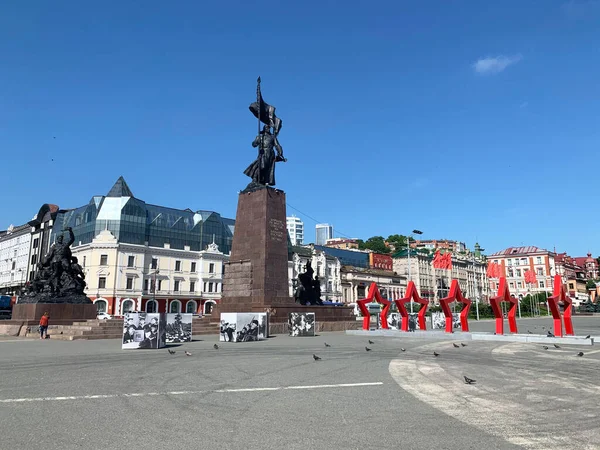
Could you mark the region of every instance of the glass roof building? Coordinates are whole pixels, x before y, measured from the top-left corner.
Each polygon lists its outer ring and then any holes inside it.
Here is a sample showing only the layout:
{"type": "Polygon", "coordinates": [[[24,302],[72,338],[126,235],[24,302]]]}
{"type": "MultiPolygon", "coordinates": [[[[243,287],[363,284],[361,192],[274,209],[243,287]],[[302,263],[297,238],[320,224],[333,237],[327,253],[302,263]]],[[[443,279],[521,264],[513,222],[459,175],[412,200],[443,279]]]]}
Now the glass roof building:
{"type": "Polygon", "coordinates": [[[51,241],[55,240],[57,233],[69,226],[73,229],[75,240],[73,247],[88,243],[103,230],[109,230],[120,242],[155,247],[164,247],[167,243],[170,248],[195,251],[205,250],[210,243],[215,242],[223,253],[229,254],[231,250],[235,220],[224,218],[216,212],[203,210],[193,211],[189,209],[183,210],[149,204],[139,199],[135,198],[124,179],[120,177],[106,196],[94,196],[87,205],[60,213],[57,217],[51,241]]]}

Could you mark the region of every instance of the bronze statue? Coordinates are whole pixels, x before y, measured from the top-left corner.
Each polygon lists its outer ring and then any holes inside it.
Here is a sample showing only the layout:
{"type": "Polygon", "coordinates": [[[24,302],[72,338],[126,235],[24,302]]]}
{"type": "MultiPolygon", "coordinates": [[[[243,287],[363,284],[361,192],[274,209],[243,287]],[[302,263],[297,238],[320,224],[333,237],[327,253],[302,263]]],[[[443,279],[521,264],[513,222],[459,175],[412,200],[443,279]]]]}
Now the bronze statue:
{"type": "Polygon", "coordinates": [[[84,293],[85,285],[85,274],[76,257],[72,256],[70,246],[75,240],[73,230],[69,227],[62,231],[69,232],[69,237],[65,242],[63,234],[58,236],[55,243],[37,265],[37,270],[33,279],[29,286],[28,292],[20,298],[19,303],[72,303],[77,304],[92,303],[84,293]]]}
{"type": "Polygon", "coordinates": [[[314,279],[313,278],[314,271],[310,261],[308,261],[305,267],[305,272],[299,274],[298,277],[299,284],[294,294],[294,298],[295,302],[305,305],[324,305],[320,297],[321,295],[320,282],[318,276],[314,279]]]}
{"type": "Polygon", "coordinates": [[[275,166],[276,162],[284,162],[288,160],[283,156],[283,150],[278,140],[278,135],[282,125],[282,121],[275,114],[275,107],[268,104],[263,101],[260,87],[260,76],[257,81],[257,101],[251,104],[249,108],[258,120],[259,128],[259,133],[251,145],[258,148],[258,155],[255,161],[248,166],[243,173],[253,179],[247,189],[253,186],[275,186],[275,166]],[[261,121],[265,126],[260,131],[260,125],[261,121]]]}

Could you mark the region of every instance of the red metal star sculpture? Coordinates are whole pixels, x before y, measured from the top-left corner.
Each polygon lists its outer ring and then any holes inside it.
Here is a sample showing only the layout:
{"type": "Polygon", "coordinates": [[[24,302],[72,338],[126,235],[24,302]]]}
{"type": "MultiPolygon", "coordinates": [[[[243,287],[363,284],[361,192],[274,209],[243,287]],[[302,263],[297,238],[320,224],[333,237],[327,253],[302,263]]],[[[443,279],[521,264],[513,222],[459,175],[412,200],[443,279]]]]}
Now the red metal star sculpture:
{"type": "Polygon", "coordinates": [[[413,281],[409,281],[406,294],[403,298],[395,300],[394,301],[402,318],[401,329],[403,331],[408,331],[408,313],[405,305],[412,300],[420,304],[421,307],[418,313],[419,327],[420,330],[426,330],[426,324],[425,317],[429,304],[428,300],[423,300],[420,296],[413,281]]]}
{"type": "Polygon", "coordinates": [[[469,331],[468,322],[468,315],[472,301],[463,296],[459,284],[457,280],[452,280],[451,287],[450,286],[449,296],[439,300],[446,319],[446,332],[451,333],[453,330],[453,319],[449,304],[455,301],[462,303],[465,305],[462,309],[460,314],[461,324],[461,330],[467,332],[469,331]]]}
{"type": "Polygon", "coordinates": [[[375,301],[383,306],[381,313],[381,327],[385,329],[389,329],[387,317],[392,302],[382,297],[379,291],[379,289],[376,283],[371,283],[367,297],[356,302],[363,316],[363,330],[370,330],[370,313],[365,304],[375,301]]]}
{"type": "Polygon", "coordinates": [[[511,333],[517,333],[516,314],[519,300],[511,296],[505,277],[500,277],[498,293],[497,296],[490,298],[490,303],[496,319],[496,334],[500,335],[504,334],[503,329],[503,314],[500,305],[501,302],[508,302],[512,304],[508,312],[508,317],[509,329],[511,333]]]}
{"type": "Polygon", "coordinates": [[[566,295],[566,291],[560,275],[554,277],[554,286],[553,295],[548,298],[548,303],[553,317],[554,325],[554,335],[557,337],[563,337],[563,330],[560,312],[558,302],[563,302],[563,307],[564,311],[563,316],[565,332],[566,335],[574,335],[574,331],[572,321],[572,299],[566,295]]]}

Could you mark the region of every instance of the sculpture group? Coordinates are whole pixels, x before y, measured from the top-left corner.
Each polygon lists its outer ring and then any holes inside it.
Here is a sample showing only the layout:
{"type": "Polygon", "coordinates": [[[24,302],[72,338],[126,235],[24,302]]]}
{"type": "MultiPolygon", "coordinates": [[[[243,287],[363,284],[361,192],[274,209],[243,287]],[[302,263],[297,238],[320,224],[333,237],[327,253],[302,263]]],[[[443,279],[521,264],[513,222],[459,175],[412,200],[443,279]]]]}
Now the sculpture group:
{"type": "Polygon", "coordinates": [[[21,297],[19,303],[74,303],[78,304],[91,302],[83,292],[86,286],[85,274],[76,257],[73,256],[70,247],[74,241],[74,235],[72,230],[69,226],[64,231],[68,232],[69,238],[65,241],[63,233],[59,235],[47,254],[43,256],[36,266],[37,270],[33,279],[28,285],[27,293],[21,297]]]}
{"type": "Polygon", "coordinates": [[[296,303],[300,303],[302,305],[323,305],[321,298],[321,292],[320,281],[318,275],[313,279],[314,270],[312,268],[311,262],[307,261],[305,268],[305,272],[299,274],[297,281],[298,285],[294,293],[294,299],[296,303]]]}

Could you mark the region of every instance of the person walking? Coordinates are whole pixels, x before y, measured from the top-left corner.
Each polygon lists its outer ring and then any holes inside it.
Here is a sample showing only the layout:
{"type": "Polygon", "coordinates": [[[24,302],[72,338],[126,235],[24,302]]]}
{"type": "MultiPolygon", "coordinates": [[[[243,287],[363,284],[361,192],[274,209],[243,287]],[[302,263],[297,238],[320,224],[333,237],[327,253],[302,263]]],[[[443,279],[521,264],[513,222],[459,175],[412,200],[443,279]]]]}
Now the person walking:
{"type": "Polygon", "coordinates": [[[40,335],[40,339],[44,339],[44,335],[45,333],[47,339],[48,335],[47,332],[49,320],[49,316],[48,312],[45,312],[42,316],[39,323],[40,335]]]}

